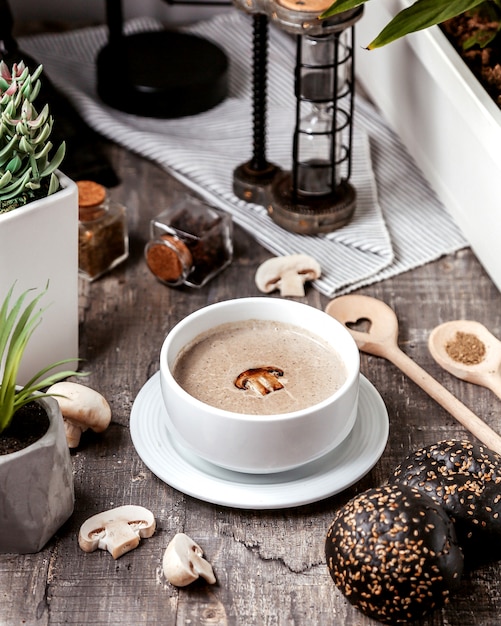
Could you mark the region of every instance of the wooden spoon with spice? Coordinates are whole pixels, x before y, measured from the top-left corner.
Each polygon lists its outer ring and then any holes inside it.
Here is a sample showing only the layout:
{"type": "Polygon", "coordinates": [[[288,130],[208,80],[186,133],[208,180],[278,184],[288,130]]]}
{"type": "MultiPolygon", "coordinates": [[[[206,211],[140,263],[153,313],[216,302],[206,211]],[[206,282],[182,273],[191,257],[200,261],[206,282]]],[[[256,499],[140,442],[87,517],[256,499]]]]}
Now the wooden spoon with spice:
{"type": "Polygon", "coordinates": [[[494,451],[501,454],[501,437],[480,418],[402,351],[398,345],[398,320],[394,311],[386,304],[378,299],[362,295],[346,295],[334,299],[326,306],[326,312],[346,326],[355,340],[360,351],[385,358],[396,366],[453,416],[480,441],[494,451]]]}
{"type": "Polygon", "coordinates": [[[447,371],[462,380],[488,388],[501,398],[501,341],[491,334],[489,330],[479,322],[468,320],[456,320],[444,323],[436,327],[429,336],[428,346],[431,354],[437,363],[447,371]]]}

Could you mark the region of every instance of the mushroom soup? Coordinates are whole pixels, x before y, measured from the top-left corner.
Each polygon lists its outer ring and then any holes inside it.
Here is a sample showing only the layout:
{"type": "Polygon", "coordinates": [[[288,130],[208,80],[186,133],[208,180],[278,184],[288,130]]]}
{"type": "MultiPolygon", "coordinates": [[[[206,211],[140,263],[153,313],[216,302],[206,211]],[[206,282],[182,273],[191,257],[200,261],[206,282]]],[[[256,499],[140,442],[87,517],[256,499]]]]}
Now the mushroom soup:
{"type": "Polygon", "coordinates": [[[347,377],[346,369],[339,355],[324,339],[298,326],[274,321],[253,319],[219,325],[198,336],[180,352],[171,371],[179,385],[195,398],[214,407],[233,412],[260,415],[285,413],[300,410],[318,403],[330,396],[343,384],[347,377]]]}

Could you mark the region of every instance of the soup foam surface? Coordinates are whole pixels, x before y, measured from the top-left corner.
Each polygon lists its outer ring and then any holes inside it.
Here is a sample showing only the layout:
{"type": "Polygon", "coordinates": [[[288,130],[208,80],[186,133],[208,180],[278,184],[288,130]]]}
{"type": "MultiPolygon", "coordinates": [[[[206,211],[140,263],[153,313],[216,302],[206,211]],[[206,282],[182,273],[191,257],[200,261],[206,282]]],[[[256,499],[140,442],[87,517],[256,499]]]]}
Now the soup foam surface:
{"type": "Polygon", "coordinates": [[[267,320],[246,320],[219,325],[198,336],[180,352],[172,369],[173,377],[189,394],[207,404],[232,412],[260,415],[277,414],[300,410],[318,403],[330,396],[346,381],[347,373],[341,358],[329,343],[320,337],[295,325],[267,320]]]}

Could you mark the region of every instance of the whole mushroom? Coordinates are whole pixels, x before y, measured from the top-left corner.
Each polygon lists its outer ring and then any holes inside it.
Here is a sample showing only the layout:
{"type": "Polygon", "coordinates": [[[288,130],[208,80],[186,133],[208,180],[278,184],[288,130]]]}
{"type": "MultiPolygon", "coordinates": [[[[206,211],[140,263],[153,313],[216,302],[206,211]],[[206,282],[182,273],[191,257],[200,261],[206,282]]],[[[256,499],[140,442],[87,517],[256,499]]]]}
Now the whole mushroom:
{"type": "Polygon", "coordinates": [[[89,428],[96,432],[102,432],[109,426],[111,419],[111,409],[105,398],[96,391],[86,386],[66,381],[54,383],[46,392],[54,396],[60,407],[64,422],[67,441],[70,448],[78,447],[82,433],[89,428]]]}
{"type": "Polygon", "coordinates": [[[265,293],[269,293],[279,288],[281,296],[303,297],[305,294],[304,284],[308,281],[314,280],[320,277],[321,273],[321,268],[318,262],[311,256],[304,254],[295,254],[279,257],[274,257],[264,262],[258,267],[255,277],[255,283],[259,290],[265,293]]]}
{"type": "Polygon", "coordinates": [[[124,505],[97,514],[86,520],[80,528],[78,541],[81,549],[86,552],[92,552],[99,548],[108,551],[116,559],[138,546],[141,538],[149,538],[154,534],[156,525],[153,513],[144,507],[133,505],[124,505]]]}

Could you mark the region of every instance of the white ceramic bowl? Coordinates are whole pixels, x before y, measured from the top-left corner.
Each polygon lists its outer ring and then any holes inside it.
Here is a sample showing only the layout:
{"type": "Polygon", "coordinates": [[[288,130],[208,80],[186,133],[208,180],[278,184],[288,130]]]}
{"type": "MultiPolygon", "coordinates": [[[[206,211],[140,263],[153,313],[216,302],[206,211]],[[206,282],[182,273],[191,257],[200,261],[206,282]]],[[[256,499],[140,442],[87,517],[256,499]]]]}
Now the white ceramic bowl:
{"type": "Polygon", "coordinates": [[[280,298],[253,297],[225,301],[207,306],[191,314],[171,329],[163,343],[160,355],[160,373],[162,397],[167,411],[167,426],[177,442],[207,461],[230,470],[252,473],[269,473],[289,470],[315,460],[339,446],[351,431],[357,416],[360,360],[357,346],[345,327],[326,313],[308,305],[280,298]],[[175,380],[171,371],[178,353],[201,333],[221,324],[249,319],[270,320],[296,325],[319,335],[331,345],[344,362],[347,372],[347,380],[335,393],[323,401],[305,409],[293,412],[270,415],[253,415],[231,412],[213,407],[196,399],[185,391],[175,380]]]}

